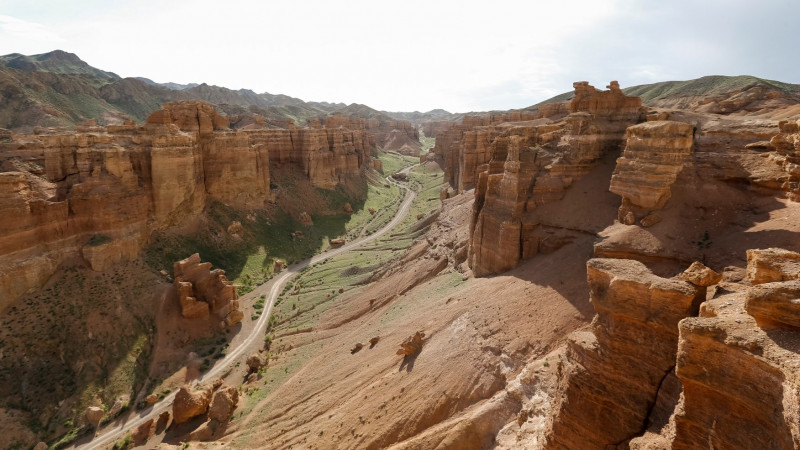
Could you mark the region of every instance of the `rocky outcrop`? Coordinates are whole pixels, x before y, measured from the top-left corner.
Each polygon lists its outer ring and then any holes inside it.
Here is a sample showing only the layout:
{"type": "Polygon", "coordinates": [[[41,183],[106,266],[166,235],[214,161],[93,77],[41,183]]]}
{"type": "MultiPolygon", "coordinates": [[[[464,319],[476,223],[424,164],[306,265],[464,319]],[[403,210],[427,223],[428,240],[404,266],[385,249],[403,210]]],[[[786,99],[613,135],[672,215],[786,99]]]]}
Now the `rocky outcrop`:
{"type": "Polygon", "coordinates": [[[246,363],[248,367],[250,373],[258,372],[262,368],[266,365],[266,361],[260,355],[256,354],[252,354],[247,358],[246,363]]]}
{"type": "Polygon", "coordinates": [[[567,351],[559,366],[560,382],[548,426],[546,448],[603,449],[610,445],[619,445],[643,432],[651,409],[655,403],[660,384],[674,367],[678,344],[678,321],[696,314],[700,304],[705,298],[705,289],[685,281],[658,277],[638,261],[614,259],[592,259],[587,264],[591,301],[597,314],[592,322],[591,331],[574,333],[568,338],[567,351]]]}
{"type": "Polygon", "coordinates": [[[469,173],[475,165],[480,168],[475,175],[475,200],[470,232],[471,236],[468,263],[476,276],[497,273],[513,268],[522,260],[530,258],[546,248],[540,222],[535,210],[540,206],[560,200],[574,182],[589,172],[606,153],[621,148],[625,128],[644,119],[640,99],[626,97],[613,82],[609,91],[599,91],[585,83],[575,83],[576,94],[569,106],[571,113],[557,121],[546,118],[525,122],[509,122],[493,127],[464,132],[458,152],[460,163],[454,181],[460,190],[468,188],[473,179],[469,173]]]}
{"type": "Polygon", "coordinates": [[[220,269],[211,270],[211,262],[201,262],[200,255],[196,253],[191,256],[174,264],[174,278],[183,317],[192,319],[207,317],[209,312],[214,314],[221,320],[221,324],[227,327],[234,325],[242,320],[244,314],[240,311],[236,288],[225,276],[225,272],[220,269]]]}
{"type": "Polygon", "coordinates": [[[752,249],[747,251],[747,280],[754,285],[779,281],[796,280],[800,279],[800,254],[783,249],[777,248],[770,248],[768,249],[752,249]]]}
{"type": "Polygon", "coordinates": [[[369,163],[374,144],[365,131],[341,127],[335,128],[311,127],[313,128],[294,128],[283,130],[266,130],[246,131],[253,146],[262,145],[268,149],[269,161],[274,164],[296,164],[315,186],[332,189],[346,178],[359,174],[362,167],[369,163]]]}
{"type": "Polygon", "coordinates": [[[94,428],[97,428],[100,422],[105,414],[103,408],[93,406],[87,408],[84,415],[86,422],[94,428]]]}
{"type": "Polygon", "coordinates": [[[238,403],[239,396],[236,388],[232,386],[220,387],[215,391],[208,410],[208,419],[222,423],[227,423],[238,403]]]}
{"type": "Polygon", "coordinates": [[[624,223],[632,222],[628,213],[632,213],[634,220],[644,217],[651,211],[661,209],[670,197],[670,188],[683,168],[684,162],[691,153],[693,146],[693,127],[689,124],[671,121],[650,121],[629,127],[626,132],[626,145],[622,155],[617,161],[617,165],[611,180],[610,191],[621,196],[624,201],[619,211],[619,220],[624,223]]]}
{"type": "Polygon", "coordinates": [[[320,119],[324,126],[329,129],[344,128],[352,130],[363,130],[374,145],[385,150],[395,151],[412,156],[418,156],[421,148],[418,130],[411,122],[394,120],[382,115],[369,118],[364,118],[351,115],[334,114],[320,119]]]}
{"type": "Polygon", "coordinates": [[[424,342],[423,340],[425,336],[425,332],[416,332],[415,334],[409,337],[400,344],[400,348],[397,352],[398,355],[407,356],[413,356],[418,354],[421,350],[424,342]]]}
{"type": "Polygon", "coordinates": [[[213,393],[211,387],[202,387],[195,389],[191,387],[182,386],[175,397],[173,405],[173,422],[178,424],[186,422],[198,416],[205,414],[208,410],[213,393]]]}
{"type": "MultiPolygon", "coordinates": [[[[800,411],[798,407],[800,352],[796,344],[800,339],[797,298],[800,294],[799,281],[774,281],[748,287],[741,285],[727,285],[725,293],[705,303],[699,317],[686,319],[680,322],[680,342],[678,351],[676,373],[683,386],[682,402],[675,408],[673,448],[691,448],[700,443],[715,448],[746,449],[754,448],[779,449],[800,447],[800,411]]],[[[751,279],[764,280],[774,277],[776,268],[750,264],[756,259],[749,259],[748,270],[751,279]],[[764,268],[763,277],[758,273],[764,268]]],[[[790,272],[782,274],[781,279],[790,279],[795,275],[790,272]]]]}
{"type": "Polygon", "coordinates": [[[780,121],[778,125],[780,133],[771,138],[770,142],[770,146],[775,149],[775,154],[771,155],[772,160],[780,167],[786,175],[781,184],[781,189],[787,192],[790,198],[796,201],[800,199],[800,120],[796,121],[780,121]]]}

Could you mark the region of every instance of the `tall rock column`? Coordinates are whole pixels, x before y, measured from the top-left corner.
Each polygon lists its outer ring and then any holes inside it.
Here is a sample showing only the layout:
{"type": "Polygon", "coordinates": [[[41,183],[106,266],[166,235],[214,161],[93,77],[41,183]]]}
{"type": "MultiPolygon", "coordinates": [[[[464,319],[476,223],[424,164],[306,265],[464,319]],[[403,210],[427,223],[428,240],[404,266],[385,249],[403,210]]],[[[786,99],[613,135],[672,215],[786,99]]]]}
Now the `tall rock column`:
{"type": "Polygon", "coordinates": [[[570,334],[566,355],[559,365],[560,382],[552,415],[549,420],[545,449],[604,449],[609,445],[619,445],[641,433],[645,427],[649,411],[655,402],[660,383],[674,367],[678,340],[678,321],[696,314],[700,303],[705,297],[706,289],[685,281],[657,277],[639,261],[615,259],[592,259],[587,264],[591,301],[597,313],[592,323],[592,331],[570,334]]]}

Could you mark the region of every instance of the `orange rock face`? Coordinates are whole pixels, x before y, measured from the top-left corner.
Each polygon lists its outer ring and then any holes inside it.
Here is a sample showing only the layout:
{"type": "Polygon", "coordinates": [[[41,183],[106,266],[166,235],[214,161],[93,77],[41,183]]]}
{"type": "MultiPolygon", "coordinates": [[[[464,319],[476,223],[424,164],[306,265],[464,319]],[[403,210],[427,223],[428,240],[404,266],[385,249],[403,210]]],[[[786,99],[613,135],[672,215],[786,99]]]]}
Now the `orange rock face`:
{"type": "Polygon", "coordinates": [[[333,188],[345,178],[359,175],[362,167],[370,163],[372,145],[365,131],[344,128],[288,129],[231,132],[226,120],[206,103],[191,101],[164,104],[164,109],[154,112],[141,128],[130,122],[106,128],[85,124],[86,133],[35,135],[18,135],[1,141],[0,182],[0,227],[4,232],[0,239],[0,310],[29,289],[41,286],[63,261],[70,256],[82,256],[95,270],[104,271],[120,260],[136,258],[154,230],[173,226],[202,212],[208,201],[219,201],[239,209],[262,208],[270,198],[270,164],[287,164],[299,165],[316,186],[333,188]],[[18,160],[28,161],[26,168],[19,169],[18,160]]]}
{"type": "Polygon", "coordinates": [[[494,127],[485,127],[463,132],[457,152],[459,160],[458,169],[450,172],[459,190],[467,189],[475,182],[475,196],[468,263],[476,276],[500,272],[513,268],[522,260],[530,258],[544,249],[542,231],[535,210],[540,206],[560,200],[569,187],[593,168],[603,155],[622,146],[625,128],[643,119],[640,99],[626,97],[612,84],[612,91],[598,91],[584,83],[576,83],[576,95],[570,106],[570,114],[557,122],[545,117],[525,122],[507,122],[494,127]]]}
{"type": "Polygon", "coordinates": [[[173,421],[178,424],[186,422],[195,417],[205,414],[208,410],[212,395],[212,390],[208,387],[204,387],[195,391],[192,387],[182,386],[176,395],[173,405],[173,421]]]}
{"type": "Polygon", "coordinates": [[[789,193],[790,198],[796,200],[800,199],[800,121],[782,121],[778,123],[780,132],[770,140],[770,145],[775,149],[775,153],[772,157],[776,164],[778,164],[786,174],[786,178],[781,184],[781,188],[789,193]]]}
{"type": "Polygon", "coordinates": [[[623,204],[619,212],[620,221],[624,223],[626,215],[630,212],[641,219],[643,212],[661,209],[670,197],[670,188],[683,168],[684,162],[691,153],[693,146],[693,128],[690,124],[671,121],[649,121],[628,128],[626,132],[626,145],[621,158],[617,159],[617,165],[611,180],[610,191],[623,197],[623,204]]]}
{"type": "Polygon", "coordinates": [[[640,261],[592,258],[587,264],[591,301],[597,313],[590,332],[577,332],[569,336],[566,355],[559,367],[561,377],[548,429],[545,448],[601,449],[624,442],[640,434],[655,401],[660,384],[675,364],[678,342],[678,322],[697,313],[700,303],[705,299],[705,289],[684,281],[662,278],[652,274],[640,261]]]}
{"type": "MultiPolygon", "coordinates": [[[[800,339],[800,306],[797,301],[800,291],[797,281],[768,282],[722,295],[704,304],[699,317],[687,319],[680,323],[680,339],[676,372],[683,386],[682,402],[676,407],[674,418],[675,427],[672,448],[691,448],[702,442],[716,448],[797,448],[800,444],[798,396],[800,358],[796,344],[800,339]]],[[[748,272],[755,279],[768,279],[774,276],[776,266],[767,269],[764,277],[759,276],[760,268],[751,264],[754,260],[748,259],[748,272]]],[[[787,280],[797,276],[790,271],[780,277],[787,280]]]]}
{"type": "Polygon", "coordinates": [[[225,272],[220,269],[211,270],[211,263],[201,261],[199,254],[195,253],[191,256],[174,264],[174,279],[181,306],[182,314],[185,318],[200,318],[208,316],[209,312],[216,314],[228,327],[242,320],[243,315],[239,310],[238,295],[235,287],[225,276],[225,272]]]}

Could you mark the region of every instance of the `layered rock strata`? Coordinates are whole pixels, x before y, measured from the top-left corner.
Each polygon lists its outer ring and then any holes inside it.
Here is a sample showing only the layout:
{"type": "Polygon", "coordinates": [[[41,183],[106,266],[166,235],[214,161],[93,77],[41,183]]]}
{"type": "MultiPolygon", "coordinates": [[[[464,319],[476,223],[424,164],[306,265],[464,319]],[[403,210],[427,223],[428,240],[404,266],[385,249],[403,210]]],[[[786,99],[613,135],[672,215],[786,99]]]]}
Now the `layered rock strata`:
{"type": "Polygon", "coordinates": [[[670,188],[684,166],[684,162],[691,153],[693,146],[693,127],[685,123],[670,121],[649,121],[644,123],[628,127],[626,131],[626,145],[622,155],[617,161],[617,165],[611,180],[610,191],[621,196],[624,201],[619,211],[619,220],[624,223],[632,224],[636,219],[645,216],[651,211],[661,209],[670,197],[670,188]]]}
{"type": "Polygon", "coordinates": [[[200,255],[196,253],[191,256],[174,264],[174,281],[180,304],[182,316],[191,319],[208,317],[210,312],[214,314],[220,319],[222,327],[229,327],[243,320],[243,314],[240,310],[236,288],[227,278],[224,271],[220,269],[211,270],[211,262],[201,262],[200,255]]]}
{"type": "Polygon", "coordinates": [[[790,198],[796,201],[800,199],[800,120],[796,121],[779,121],[779,127],[780,133],[774,136],[770,141],[770,146],[775,149],[775,153],[772,157],[773,161],[780,166],[785,173],[786,177],[781,184],[781,188],[788,193],[790,198]]]}
{"type": "Polygon", "coordinates": [[[372,144],[385,150],[391,150],[412,156],[418,156],[420,150],[419,131],[411,122],[392,120],[388,118],[361,118],[354,116],[335,114],[320,119],[326,128],[331,129],[341,128],[364,131],[372,144]]]}
{"type": "Polygon", "coordinates": [[[29,289],[42,285],[66,258],[81,255],[95,270],[104,271],[120,260],[136,258],[154,230],[173,226],[201,213],[209,201],[217,201],[242,209],[262,208],[270,198],[270,165],[291,164],[299,166],[317,187],[333,188],[348,177],[358,176],[362,168],[370,164],[371,143],[364,131],[336,128],[261,130],[252,132],[230,131],[226,120],[209,105],[201,102],[166,103],[163,109],[152,114],[142,127],[130,122],[104,128],[85,124],[86,133],[35,135],[16,135],[0,142],[0,226],[5,232],[0,237],[0,311],[29,289]]]}
{"type": "Polygon", "coordinates": [[[655,403],[660,385],[674,367],[678,343],[678,321],[697,313],[700,304],[705,298],[706,288],[682,280],[657,277],[639,261],[614,259],[592,259],[587,264],[591,301],[597,314],[592,323],[591,330],[570,335],[565,356],[559,364],[560,382],[548,428],[545,448],[602,449],[623,443],[644,431],[649,412],[655,403]]]}
{"type": "Polygon", "coordinates": [[[464,132],[459,145],[459,170],[450,172],[456,177],[450,180],[461,190],[468,188],[475,179],[475,200],[472,219],[469,264],[476,276],[505,271],[514,267],[521,261],[539,253],[542,242],[542,231],[535,210],[542,205],[560,200],[571,185],[594,168],[604,155],[621,147],[625,128],[644,119],[640,99],[626,97],[613,82],[609,91],[599,91],[585,83],[575,83],[575,97],[569,105],[570,114],[557,121],[545,118],[524,122],[509,122],[464,132]]]}
{"type": "Polygon", "coordinates": [[[682,402],[675,409],[672,448],[694,448],[701,444],[713,448],[746,449],[784,449],[800,447],[800,350],[800,338],[800,288],[795,271],[781,273],[781,281],[770,281],[783,265],[777,252],[770,252],[774,263],[769,266],[751,264],[756,260],[749,259],[748,274],[757,284],[751,287],[727,285],[725,293],[703,304],[700,317],[681,320],[676,372],[683,386],[682,402]]]}

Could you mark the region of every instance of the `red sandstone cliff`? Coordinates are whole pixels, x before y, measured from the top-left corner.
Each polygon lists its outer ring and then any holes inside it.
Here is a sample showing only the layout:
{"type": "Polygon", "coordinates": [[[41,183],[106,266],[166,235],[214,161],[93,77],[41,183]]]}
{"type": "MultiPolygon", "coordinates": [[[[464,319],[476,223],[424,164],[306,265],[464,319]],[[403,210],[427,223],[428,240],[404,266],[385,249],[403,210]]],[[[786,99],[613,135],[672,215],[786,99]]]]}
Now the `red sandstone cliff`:
{"type": "Polygon", "coordinates": [[[121,259],[134,259],[147,242],[151,231],[175,225],[202,212],[208,201],[219,201],[237,208],[251,209],[263,207],[270,198],[270,165],[285,163],[298,165],[315,186],[332,189],[346,177],[356,175],[369,163],[372,146],[364,131],[341,128],[289,129],[232,132],[228,128],[228,122],[209,105],[201,102],[166,103],[163,109],[152,114],[143,127],[131,123],[106,128],[86,125],[84,133],[38,135],[17,135],[0,143],[3,158],[0,175],[0,251],[0,310],[30,288],[40,286],[68,256],[81,255],[96,270],[103,271],[121,259]]]}
{"type": "MultiPolygon", "coordinates": [[[[475,185],[475,201],[472,220],[469,263],[475,275],[498,273],[514,267],[523,260],[539,253],[543,237],[536,209],[542,205],[560,200],[571,185],[590,171],[605,154],[621,147],[625,128],[644,119],[640,99],[626,97],[615,82],[611,83],[609,91],[599,91],[585,83],[575,83],[576,95],[569,106],[570,114],[556,121],[545,117],[527,121],[513,121],[524,117],[503,117],[510,120],[495,126],[464,130],[456,147],[444,151],[445,167],[449,167],[450,180],[460,191],[475,185]],[[454,154],[458,159],[458,170],[455,169],[454,154]]],[[[559,119],[564,109],[560,107],[553,110],[559,119]]]]}

